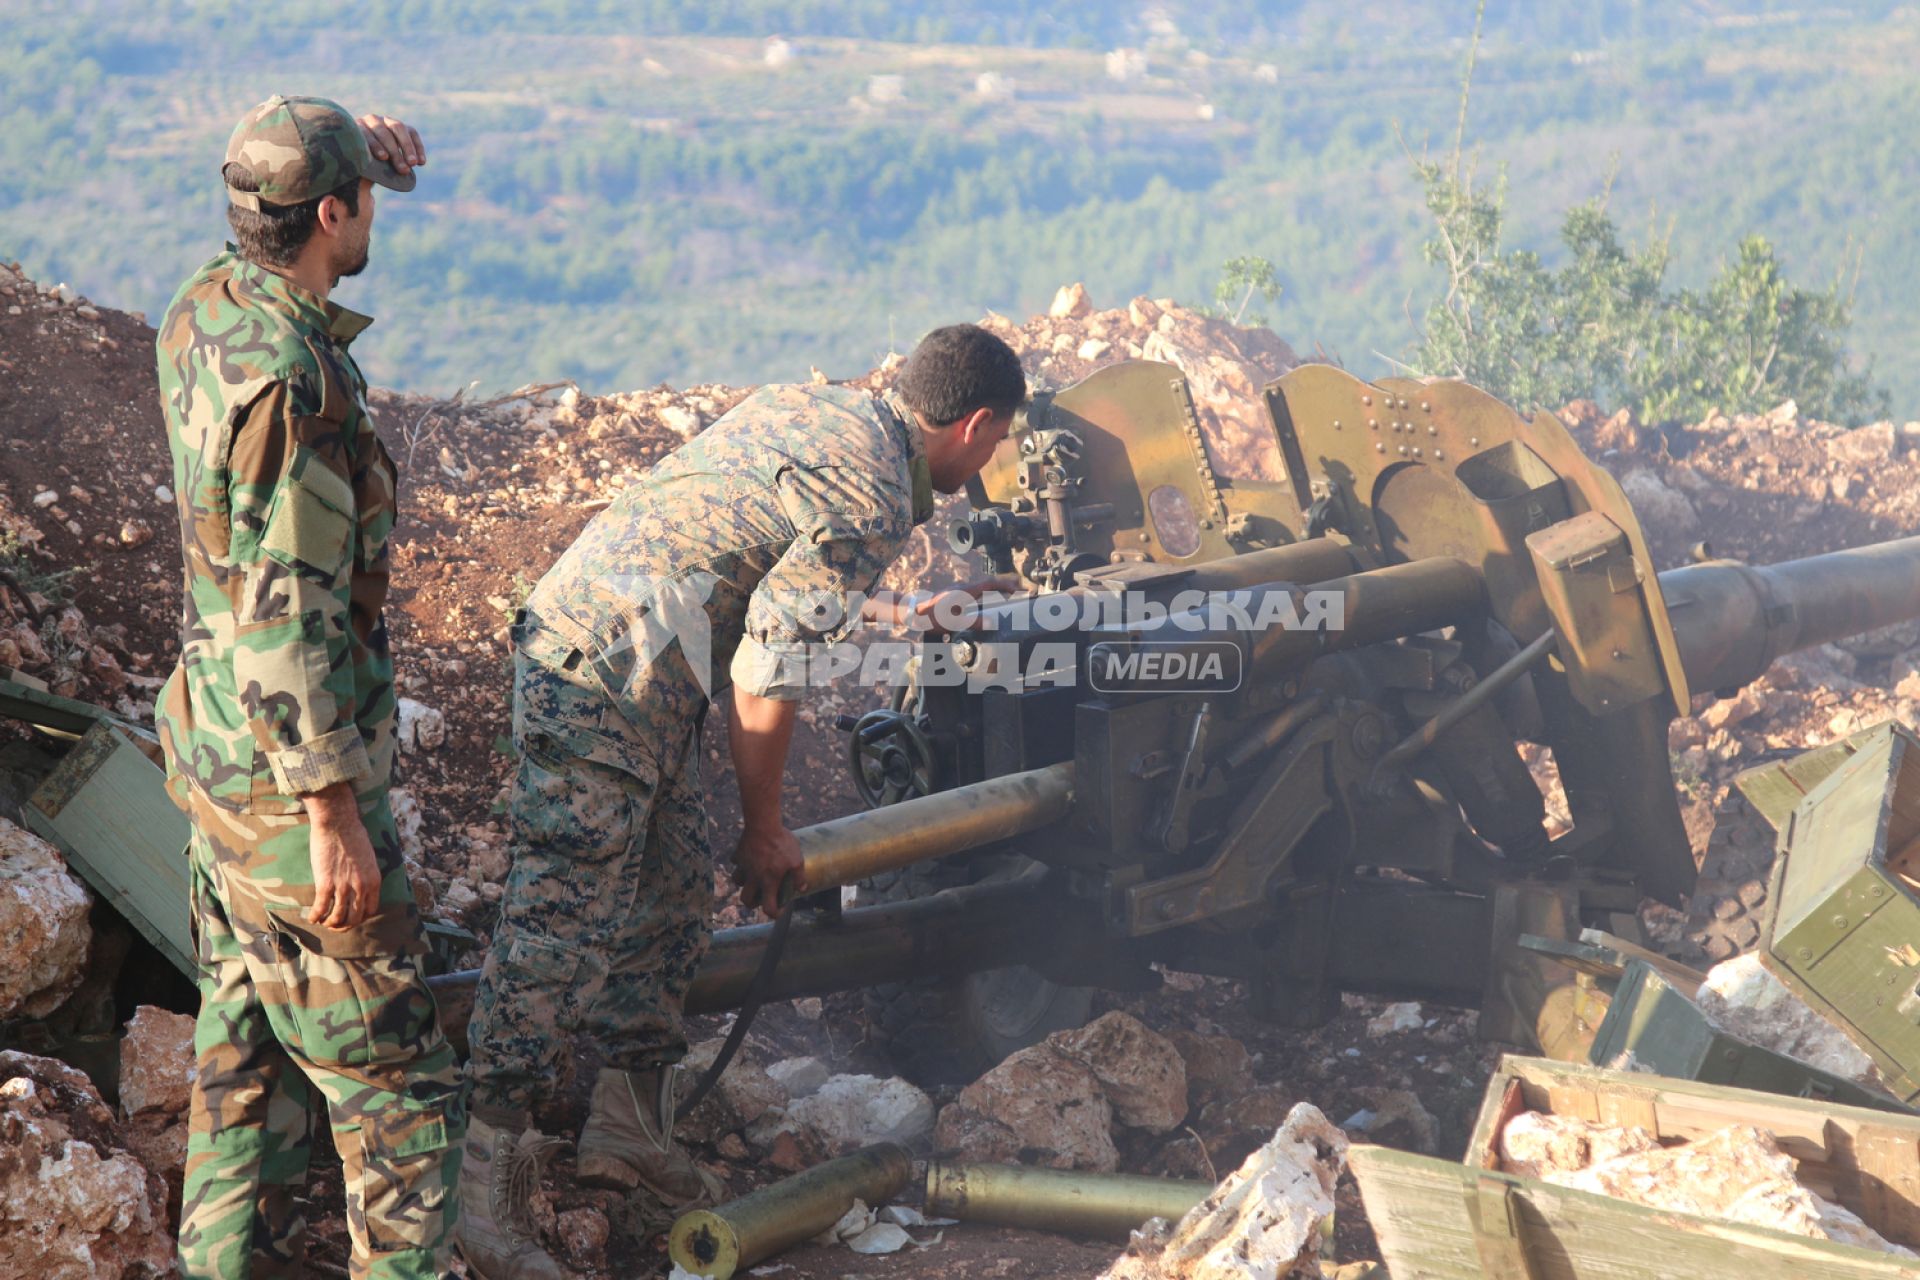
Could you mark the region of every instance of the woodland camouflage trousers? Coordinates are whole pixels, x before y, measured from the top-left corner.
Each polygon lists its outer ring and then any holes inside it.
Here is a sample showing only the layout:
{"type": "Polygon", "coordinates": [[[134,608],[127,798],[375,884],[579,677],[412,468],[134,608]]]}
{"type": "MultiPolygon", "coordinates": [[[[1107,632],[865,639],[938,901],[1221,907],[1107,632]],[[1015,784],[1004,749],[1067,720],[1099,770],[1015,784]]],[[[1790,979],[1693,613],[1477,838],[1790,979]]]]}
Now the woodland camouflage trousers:
{"type": "Polygon", "coordinates": [[[463,1129],[457,1066],[418,963],[425,947],[385,795],[362,810],[383,876],[380,908],[371,921],[348,931],[324,930],[303,919],[313,900],[306,820],[299,814],[237,814],[194,796],[191,879],[201,1006],[194,1038],[198,1072],[192,1095],[179,1253],[186,1280],[226,1280],[304,1274],[304,1222],[294,1198],[307,1179],[312,1102],[324,1102],[343,1167],[353,1277],[359,1280],[419,1280],[447,1275],[463,1129]]]}
{"type": "Polygon", "coordinates": [[[680,1013],[684,996],[706,947],[713,894],[707,819],[699,781],[697,726],[705,698],[681,664],[655,664],[687,679],[644,679],[616,704],[583,656],[533,623],[516,627],[513,732],[520,763],[509,802],[513,860],[497,928],[481,974],[469,1031],[473,1113],[496,1123],[517,1123],[550,1097],[572,1038],[580,1037],[605,1066],[632,1072],[679,1061],[686,1049],[680,1013]]]}

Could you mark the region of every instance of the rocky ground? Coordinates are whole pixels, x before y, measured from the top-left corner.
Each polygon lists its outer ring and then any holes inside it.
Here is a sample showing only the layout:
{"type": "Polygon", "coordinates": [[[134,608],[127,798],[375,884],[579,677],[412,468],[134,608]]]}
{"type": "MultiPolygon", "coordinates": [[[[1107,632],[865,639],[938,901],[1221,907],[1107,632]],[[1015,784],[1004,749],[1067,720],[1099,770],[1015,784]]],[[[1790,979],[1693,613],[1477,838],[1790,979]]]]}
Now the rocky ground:
{"type": "MultiPolygon", "coordinates": [[[[852,995],[774,1006],[754,1031],[739,1078],[689,1120],[703,1156],[739,1191],[892,1126],[974,1152],[1217,1180],[1255,1153],[1302,1101],[1360,1139],[1458,1155],[1496,1050],[1475,1040],[1469,1013],[1348,998],[1335,1021],[1311,1033],[1274,1030],[1248,1018],[1234,983],[1174,975],[1152,995],[1103,997],[1093,1029],[1023,1053],[965,1090],[924,1094],[890,1078],[852,995]],[[1043,1117],[1020,1110],[1042,1095],[1056,1104],[1043,1117]]],[[[506,775],[506,621],[536,579],[586,522],[653,462],[723,413],[749,389],[712,386],[595,396],[553,385],[486,400],[375,393],[380,430],[402,469],[403,519],[395,539],[391,609],[401,694],[419,704],[401,781],[418,819],[412,852],[442,916],[487,938],[507,860],[498,803],[506,775]]],[[[176,645],[178,548],[146,323],[0,271],[0,665],[143,719],[176,645]]],[[[1644,518],[1660,568],[1683,562],[1693,545],[1759,563],[1910,534],[1920,518],[1920,423],[1847,430],[1803,419],[1794,407],[1663,433],[1577,403],[1562,414],[1582,443],[1621,479],[1644,518]]],[[[1732,700],[1701,699],[1670,741],[1704,880],[1690,911],[1648,913],[1658,940],[1685,960],[1718,959],[1753,942],[1769,850],[1728,793],[1733,773],[1895,716],[1912,723],[1920,695],[1920,626],[1799,655],[1732,700]]],[[[1296,361],[1279,340],[1149,298],[1101,311],[1071,287],[1044,318],[984,321],[1016,345],[1038,387],[1059,387],[1114,359],[1164,358],[1186,371],[1223,470],[1274,479],[1279,461],[1261,441],[1259,387],[1296,361]]],[[[61,1098],[103,1170],[126,1152],[157,1174],[144,1204],[102,1225],[128,1260],[143,1255],[127,1234],[164,1232],[178,1095],[158,1087],[113,1115],[59,1083],[0,1087],[0,1142],[62,1143],[41,1117],[49,1097],[61,1098]]],[[[787,1277],[1097,1275],[1115,1259],[1115,1246],[975,1227],[909,1228],[933,1247],[863,1259],[842,1246],[806,1246],[781,1258],[787,1277]]],[[[642,1274],[661,1261],[618,1199],[574,1187],[563,1158],[545,1189],[551,1238],[582,1276],[642,1274]]],[[[808,703],[786,804],[796,826],[856,808],[832,717],[873,704],[850,688],[808,703]]],[[[723,735],[710,726],[706,750],[715,846],[724,855],[737,818],[723,735]]],[[[977,574],[924,534],[893,574],[896,586],[977,574]]],[[[313,1196],[323,1270],[346,1259],[336,1180],[319,1179],[313,1196]]],[[[1340,1260],[1367,1258],[1372,1240],[1350,1180],[1334,1189],[1340,1260]]],[[[743,920],[723,871],[715,877],[719,922],[743,920]]],[[[164,1042],[158,1010],[141,1029],[142,1042],[164,1042]]],[[[880,386],[898,359],[849,381],[880,386]]],[[[1551,787],[1551,760],[1536,752],[1536,772],[1551,787]]],[[[51,1078],[14,1064],[18,1080],[51,1078]]]]}

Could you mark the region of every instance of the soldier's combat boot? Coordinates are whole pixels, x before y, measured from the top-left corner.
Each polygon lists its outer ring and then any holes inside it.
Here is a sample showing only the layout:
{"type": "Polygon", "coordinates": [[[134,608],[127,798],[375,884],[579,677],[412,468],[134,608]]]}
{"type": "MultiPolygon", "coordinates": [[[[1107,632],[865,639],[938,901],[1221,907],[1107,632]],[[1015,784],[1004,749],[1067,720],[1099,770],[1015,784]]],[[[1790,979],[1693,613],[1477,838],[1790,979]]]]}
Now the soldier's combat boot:
{"type": "Polygon", "coordinates": [[[460,1211],[456,1237],[460,1252],[474,1273],[484,1280],[567,1280],[570,1273],[539,1245],[529,1203],[547,1155],[566,1143],[529,1131],[521,1135],[497,1130],[476,1116],[470,1116],[459,1185],[460,1211]]]}
{"type": "Polygon", "coordinates": [[[635,1073],[603,1068],[598,1072],[587,1121],[577,1142],[576,1179],[583,1184],[628,1191],[642,1186],[675,1211],[714,1203],[725,1190],[717,1178],[698,1167],[672,1139],[675,1110],[675,1067],[658,1067],[635,1073]]]}

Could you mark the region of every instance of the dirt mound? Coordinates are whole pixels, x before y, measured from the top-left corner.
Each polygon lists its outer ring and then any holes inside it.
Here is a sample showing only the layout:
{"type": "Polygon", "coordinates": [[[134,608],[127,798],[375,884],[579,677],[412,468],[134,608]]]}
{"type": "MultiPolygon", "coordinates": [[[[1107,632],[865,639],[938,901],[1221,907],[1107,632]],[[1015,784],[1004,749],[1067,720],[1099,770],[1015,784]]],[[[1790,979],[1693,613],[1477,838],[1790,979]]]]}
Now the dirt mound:
{"type": "Polygon", "coordinates": [[[100,702],[136,719],[150,713],[153,693],[173,660],[179,568],[165,444],[156,390],[151,331],[142,318],[95,306],[61,288],[41,289],[10,264],[0,264],[0,518],[0,665],[37,678],[59,693],[100,702]]]}
{"type": "Polygon", "coordinates": [[[1063,285],[1047,315],[1018,324],[992,313],[982,322],[1020,352],[1036,390],[1051,390],[1074,383],[1102,366],[1126,359],[1144,359],[1176,365],[1188,379],[1214,466],[1224,474],[1250,479],[1281,480],[1284,472],[1260,395],[1261,388],[1300,362],[1288,345],[1268,329],[1239,327],[1224,319],[1182,307],[1171,299],[1135,298],[1123,308],[1095,310],[1082,285],[1063,285]]]}

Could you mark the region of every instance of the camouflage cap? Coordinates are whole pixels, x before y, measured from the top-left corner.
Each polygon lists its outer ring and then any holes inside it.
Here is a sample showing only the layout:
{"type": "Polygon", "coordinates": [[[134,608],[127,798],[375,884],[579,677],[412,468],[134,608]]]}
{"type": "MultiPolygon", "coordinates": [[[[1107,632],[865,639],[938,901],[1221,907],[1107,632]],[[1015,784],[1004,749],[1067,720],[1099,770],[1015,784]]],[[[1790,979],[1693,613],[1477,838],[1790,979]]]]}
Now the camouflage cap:
{"type": "Polygon", "coordinates": [[[397,191],[411,191],[417,183],[415,174],[398,172],[389,162],[373,159],[358,123],[339,105],[323,98],[274,96],[249,111],[232,132],[223,163],[239,165],[253,175],[259,189],[257,193],[227,187],[231,202],[256,211],[262,203],[291,206],[334,191],[357,176],[397,191]]]}

